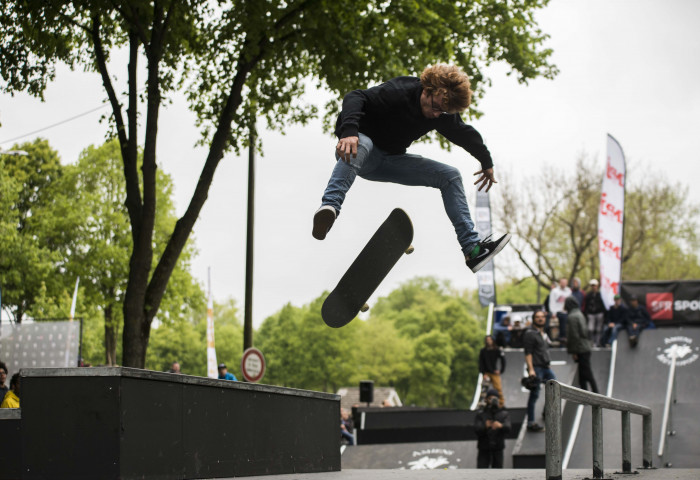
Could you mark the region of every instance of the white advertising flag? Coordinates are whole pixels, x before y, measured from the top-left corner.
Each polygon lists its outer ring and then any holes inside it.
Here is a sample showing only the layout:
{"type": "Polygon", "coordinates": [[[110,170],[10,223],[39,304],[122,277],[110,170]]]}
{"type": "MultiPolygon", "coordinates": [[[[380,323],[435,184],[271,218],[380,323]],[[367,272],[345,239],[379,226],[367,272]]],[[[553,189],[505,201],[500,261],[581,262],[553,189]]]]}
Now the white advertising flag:
{"type": "Polygon", "coordinates": [[[598,237],[601,284],[600,290],[603,301],[608,309],[614,302],[614,295],[619,294],[622,267],[622,263],[625,187],[626,168],[624,155],[621,146],[612,136],[608,134],[607,141],[607,159],[601,194],[598,217],[598,237]]]}
{"type": "MultiPolygon", "coordinates": [[[[478,294],[481,305],[485,306],[496,302],[494,264],[492,259],[477,273],[478,289],[478,294]]],[[[482,191],[477,191],[475,215],[476,221],[476,228],[482,240],[492,234],[490,204],[488,192],[482,191]]]]}
{"type": "Polygon", "coordinates": [[[207,315],[207,332],[206,336],[207,340],[207,376],[210,378],[218,378],[217,360],[216,356],[214,327],[213,308],[213,299],[211,293],[211,288],[209,284],[207,315]]]}

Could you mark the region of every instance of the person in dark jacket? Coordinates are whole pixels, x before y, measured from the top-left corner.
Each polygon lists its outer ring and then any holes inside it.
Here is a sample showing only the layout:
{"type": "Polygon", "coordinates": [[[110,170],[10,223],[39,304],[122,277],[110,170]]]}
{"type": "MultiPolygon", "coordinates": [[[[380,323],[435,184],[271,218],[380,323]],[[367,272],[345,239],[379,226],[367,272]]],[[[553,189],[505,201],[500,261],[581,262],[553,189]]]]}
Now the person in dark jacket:
{"type": "Polygon", "coordinates": [[[551,379],[556,381],[556,376],[550,367],[551,361],[548,349],[551,342],[548,336],[544,331],[546,319],[546,313],[541,310],[533,312],[533,321],[532,328],[526,330],[523,339],[523,346],[528,373],[529,377],[536,377],[540,380],[530,392],[527,405],[528,431],[539,432],[543,431],[544,427],[535,422],[535,406],[540,393],[541,383],[551,379]]]}
{"type": "Polygon", "coordinates": [[[478,441],[477,445],[478,451],[477,464],[477,468],[503,468],[503,454],[505,446],[505,438],[511,429],[511,423],[509,415],[507,411],[499,406],[498,392],[494,389],[490,389],[487,393],[487,401],[485,406],[476,414],[474,426],[478,441]]]}
{"type": "Polygon", "coordinates": [[[440,64],[425,68],[420,77],[398,77],[366,90],[354,90],[344,97],[342,110],[337,119],[335,133],[338,138],[335,153],[336,163],[321,201],[321,207],[314,213],[312,236],[323,241],[338,216],[347,193],[358,175],[367,180],[438,188],[441,192],[445,210],[454,228],[468,267],[475,273],[507,244],[511,236],[506,234],[494,241],[480,238],[470,214],[460,172],[454,167],[413,154],[407,154],[406,150],[413,142],[435,129],[450,142],[463,148],[481,164],[481,169],[477,172],[479,189],[487,191],[496,183],[491,155],[478,131],[463,122],[459,114],[470,106],[472,93],[468,75],[455,66],[440,64]]]}
{"type": "Polygon", "coordinates": [[[591,367],[591,343],[586,325],[586,319],[581,311],[577,299],[573,296],[566,298],[564,308],[567,312],[568,316],[567,331],[567,351],[578,364],[578,373],[580,388],[598,393],[598,388],[591,367]]]}
{"type": "Polygon", "coordinates": [[[571,295],[575,297],[581,307],[584,305],[584,301],[585,295],[581,288],[581,280],[577,277],[573,277],[571,285],[571,295]]]}
{"type": "Polygon", "coordinates": [[[606,313],[606,319],[607,325],[602,335],[601,342],[601,346],[609,347],[615,341],[620,330],[624,329],[626,320],[627,308],[623,303],[620,295],[616,294],[614,297],[614,303],[606,313]]]}
{"type": "Polygon", "coordinates": [[[629,299],[629,307],[627,310],[625,317],[625,327],[628,332],[630,345],[634,348],[637,345],[639,336],[642,330],[648,327],[651,323],[651,319],[649,314],[645,307],[639,303],[636,296],[631,296],[629,299]]]}
{"type": "Polygon", "coordinates": [[[585,313],[587,320],[589,337],[595,345],[602,345],[601,337],[602,337],[604,325],[604,319],[606,310],[599,289],[599,283],[596,279],[592,279],[589,283],[590,290],[586,295],[583,303],[579,303],[583,312],[585,313]]]}
{"type": "Polygon", "coordinates": [[[498,346],[491,335],[485,336],[485,347],[482,348],[479,355],[479,370],[485,378],[489,379],[493,388],[498,392],[499,402],[499,406],[503,409],[505,402],[502,388],[501,377],[505,370],[506,364],[505,356],[502,350],[498,346]]]}

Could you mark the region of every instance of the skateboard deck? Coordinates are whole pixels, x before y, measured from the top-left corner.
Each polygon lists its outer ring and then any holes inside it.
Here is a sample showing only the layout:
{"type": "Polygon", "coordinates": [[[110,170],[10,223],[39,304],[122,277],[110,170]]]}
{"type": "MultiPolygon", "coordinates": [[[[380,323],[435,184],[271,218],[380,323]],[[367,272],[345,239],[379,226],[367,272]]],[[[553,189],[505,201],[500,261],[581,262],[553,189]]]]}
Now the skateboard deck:
{"type": "Polygon", "coordinates": [[[412,252],[413,227],[410,219],[403,209],[395,208],[372,237],[340,280],[335,288],[324,301],[321,313],[326,324],[331,327],[338,328],[347,324],[355,318],[360,311],[366,310],[366,303],[376,289],[403,254],[412,252]]]}

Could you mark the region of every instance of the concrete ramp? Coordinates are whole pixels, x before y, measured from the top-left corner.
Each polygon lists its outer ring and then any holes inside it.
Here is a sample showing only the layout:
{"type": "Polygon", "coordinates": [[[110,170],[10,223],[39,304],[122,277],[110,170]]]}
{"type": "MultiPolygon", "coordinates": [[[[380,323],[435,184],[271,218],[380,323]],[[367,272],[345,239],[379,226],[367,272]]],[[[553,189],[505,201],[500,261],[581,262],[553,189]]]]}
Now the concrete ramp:
{"type": "MultiPolygon", "coordinates": [[[[654,466],[660,467],[666,465],[681,468],[700,467],[700,328],[687,327],[683,328],[661,328],[642,332],[637,348],[631,348],[626,333],[622,331],[618,338],[616,358],[614,366],[612,397],[648,406],[653,412],[653,437],[654,466]],[[666,447],[663,459],[657,456],[664,405],[670,365],[670,354],[672,348],[678,353],[676,372],[676,403],[672,405],[670,430],[675,431],[675,436],[666,436],[666,447]]],[[[621,469],[621,412],[607,411],[603,414],[604,430],[604,469],[611,472],[621,469]]],[[[591,468],[592,462],[591,407],[584,407],[580,428],[575,440],[567,468],[591,468]]],[[[636,467],[642,464],[642,421],[639,415],[631,415],[632,465],[636,467]]]]}

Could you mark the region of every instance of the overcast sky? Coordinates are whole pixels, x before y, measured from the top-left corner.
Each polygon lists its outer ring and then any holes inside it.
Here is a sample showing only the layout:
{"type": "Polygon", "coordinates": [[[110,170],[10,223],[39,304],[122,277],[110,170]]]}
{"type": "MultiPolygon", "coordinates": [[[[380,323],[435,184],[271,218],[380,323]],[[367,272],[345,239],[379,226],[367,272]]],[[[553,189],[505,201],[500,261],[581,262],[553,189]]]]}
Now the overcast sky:
{"type": "MultiPolygon", "coordinates": [[[[553,61],[561,71],[554,81],[539,79],[522,86],[500,65],[489,70],[493,83],[479,107],[485,116],[472,124],[482,133],[494,157],[496,176],[505,171],[512,175],[536,173],[549,164],[571,169],[582,152],[599,159],[602,175],[607,132],[621,143],[630,166],[644,166],[674,182],[692,186],[700,180],[700,154],[696,143],[700,129],[700,31],[697,27],[700,3],[692,0],[651,1],[639,0],[558,0],[537,15],[541,28],[551,36],[548,44],[554,51],[553,61]]],[[[416,252],[400,261],[374,295],[371,303],[412,277],[429,275],[450,280],[455,288],[476,288],[476,277],[467,268],[437,190],[373,183],[358,179],[347,197],[342,214],[324,242],[311,238],[311,221],[332,169],[334,140],[322,133],[319,121],[303,127],[290,125],[285,136],[272,132],[262,132],[265,156],[258,159],[256,197],[254,321],[256,327],[288,302],[300,306],[333,288],[349,264],[390,211],[397,206],[406,210],[414,222],[416,252]]],[[[199,253],[191,269],[206,289],[207,267],[211,267],[212,292],[217,302],[233,296],[243,308],[245,263],[247,159],[228,154],[221,163],[193,234],[199,253]]],[[[105,98],[98,75],[60,69],[43,102],[25,95],[0,95],[0,149],[9,149],[14,138],[98,107],[105,98]]],[[[186,208],[205,158],[205,149],[193,147],[199,135],[184,102],[177,99],[160,114],[158,166],[173,176],[178,214],[186,208]]],[[[107,108],[39,133],[60,153],[63,163],[74,163],[83,147],[104,141],[105,126],[97,121],[107,108]]],[[[454,165],[462,171],[473,212],[472,174],[480,168],[477,161],[461,150],[448,153],[429,145],[416,145],[411,151],[454,165]]],[[[327,92],[311,92],[309,99],[322,105],[327,92]]],[[[690,192],[692,201],[700,203],[700,188],[690,192]]],[[[643,171],[628,171],[631,177],[644,175],[643,171]]],[[[505,252],[497,260],[513,261],[505,252]]]]}

